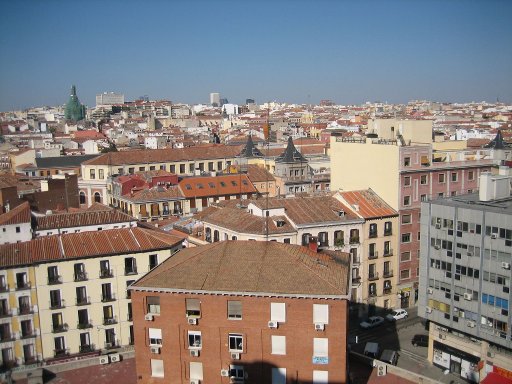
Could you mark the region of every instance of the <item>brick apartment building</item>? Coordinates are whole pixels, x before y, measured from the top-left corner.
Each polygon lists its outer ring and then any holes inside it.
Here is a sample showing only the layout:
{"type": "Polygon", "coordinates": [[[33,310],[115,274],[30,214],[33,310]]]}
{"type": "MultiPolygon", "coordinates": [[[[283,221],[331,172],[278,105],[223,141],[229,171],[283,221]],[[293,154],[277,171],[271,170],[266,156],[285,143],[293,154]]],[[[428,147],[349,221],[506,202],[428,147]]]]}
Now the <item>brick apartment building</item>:
{"type": "Polygon", "coordinates": [[[131,286],[132,294],[137,375],[140,383],[282,383],[290,382],[317,383],[345,383],[347,379],[347,348],[349,254],[330,251],[317,253],[305,247],[274,242],[242,241],[224,241],[182,250],[131,286]]]}

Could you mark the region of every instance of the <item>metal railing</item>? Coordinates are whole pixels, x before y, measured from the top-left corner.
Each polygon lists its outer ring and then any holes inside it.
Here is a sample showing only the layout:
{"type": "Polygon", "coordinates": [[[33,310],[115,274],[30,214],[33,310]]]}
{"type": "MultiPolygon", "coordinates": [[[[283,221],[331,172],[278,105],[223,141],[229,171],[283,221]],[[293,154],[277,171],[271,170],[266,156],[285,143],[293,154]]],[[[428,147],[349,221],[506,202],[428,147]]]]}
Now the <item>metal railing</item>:
{"type": "Polygon", "coordinates": [[[368,274],[368,280],[371,281],[379,279],[379,275],[378,272],[376,272],[372,274],[370,274],[372,273],[368,274]]]}

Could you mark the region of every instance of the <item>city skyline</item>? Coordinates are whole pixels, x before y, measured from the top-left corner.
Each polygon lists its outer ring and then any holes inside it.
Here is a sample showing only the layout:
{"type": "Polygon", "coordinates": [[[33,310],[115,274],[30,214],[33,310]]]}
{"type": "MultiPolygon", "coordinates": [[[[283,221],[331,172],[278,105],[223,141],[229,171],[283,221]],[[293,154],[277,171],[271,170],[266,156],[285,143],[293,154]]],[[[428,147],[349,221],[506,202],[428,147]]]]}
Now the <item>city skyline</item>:
{"type": "Polygon", "coordinates": [[[367,101],[403,103],[417,98],[443,102],[512,101],[512,50],[509,43],[512,27],[506,18],[512,9],[510,2],[496,0],[485,2],[463,1],[442,2],[372,1],[363,2],[307,1],[262,1],[255,5],[225,0],[220,1],[169,2],[157,1],[145,3],[111,1],[107,3],[89,2],[86,7],[80,3],[20,1],[3,4],[0,27],[0,47],[4,55],[0,68],[0,111],[47,105],[62,105],[67,101],[71,85],[75,83],[80,101],[90,107],[94,105],[95,95],[107,91],[123,93],[129,101],[146,94],[152,99],[169,99],[174,102],[208,103],[210,93],[216,92],[231,102],[242,103],[249,97],[260,103],[274,101],[317,104],[321,99],[330,99],[339,104],[358,104],[367,101]]]}

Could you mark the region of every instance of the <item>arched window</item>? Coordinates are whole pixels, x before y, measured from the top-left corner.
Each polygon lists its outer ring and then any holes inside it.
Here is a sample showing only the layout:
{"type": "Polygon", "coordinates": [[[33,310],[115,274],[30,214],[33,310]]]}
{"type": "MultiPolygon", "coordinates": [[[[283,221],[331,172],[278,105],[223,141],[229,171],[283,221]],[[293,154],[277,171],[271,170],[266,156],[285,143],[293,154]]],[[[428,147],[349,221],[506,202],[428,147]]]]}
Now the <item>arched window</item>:
{"type": "Polygon", "coordinates": [[[101,196],[99,192],[95,192],[94,195],[94,201],[98,203],[101,203],[101,196]]]}
{"type": "Polygon", "coordinates": [[[86,204],[86,199],[85,192],[81,191],[80,190],[79,197],[79,202],[81,205],[86,204]]]}

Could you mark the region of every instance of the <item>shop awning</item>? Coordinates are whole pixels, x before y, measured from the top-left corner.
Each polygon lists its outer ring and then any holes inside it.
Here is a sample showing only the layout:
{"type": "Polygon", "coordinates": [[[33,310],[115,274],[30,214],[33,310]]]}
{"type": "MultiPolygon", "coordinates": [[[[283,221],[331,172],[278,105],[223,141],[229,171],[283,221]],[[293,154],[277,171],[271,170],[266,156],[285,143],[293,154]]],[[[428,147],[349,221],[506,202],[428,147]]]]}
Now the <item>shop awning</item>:
{"type": "Polygon", "coordinates": [[[489,372],[485,378],[479,383],[484,384],[512,384],[512,379],[507,378],[498,374],[494,372],[489,372]]]}

